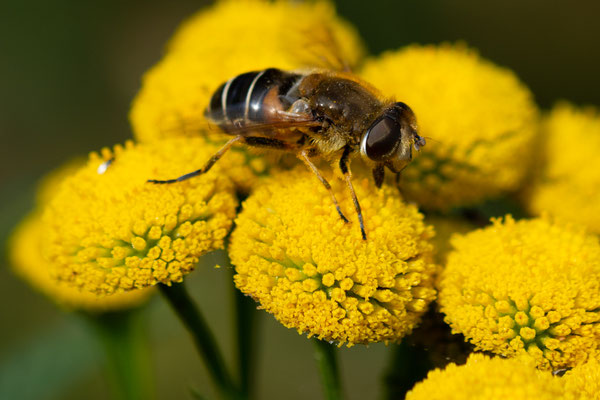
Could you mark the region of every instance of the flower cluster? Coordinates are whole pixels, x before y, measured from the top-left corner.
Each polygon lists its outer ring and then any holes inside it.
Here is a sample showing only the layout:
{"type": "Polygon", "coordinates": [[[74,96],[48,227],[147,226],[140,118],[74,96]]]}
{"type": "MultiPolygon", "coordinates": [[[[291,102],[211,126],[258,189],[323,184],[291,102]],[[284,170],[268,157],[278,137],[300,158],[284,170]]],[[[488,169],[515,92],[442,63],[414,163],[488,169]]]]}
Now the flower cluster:
{"type": "Polygon", "coordinates": [[[470,346],[508,358],[473,355],[466,364],[434,371],[408,394],[407,399],[554,399],[597,398],[600,350],[600,245],[597,237],[563,221],[585,225],[593,232],[600,233],[600,169],[593,163],[600,148],[600,118],[596,112],[559,104],[543,121],[540,138],[539,113],[528,90],[512,72],[487,61],[463,44],[411,46],[363,60],[363,46],[353,27],[337,17],[328,2],[239,1],[224,0],[190,18],[173,37],[164,58],[147,73],[129,114],[136,141],[95,153],[39,191],[40,207],[18,228],[13,239],[13,260],[18,273],[54,300],[67,307],[102,311],[141,304],[152,286],[182,281],[206,252],[226,247],[235,269],[235,286],[289,329],[341,345],[397,342],[411,333],[425,315],[444,314],[446,330],[429,335],[452,354],[470,346]],[[209,172],[168,186],[147,181],[175,178],[204,166],[227,138],[203,118],[212,93],[224,82],[244,72],[272,68],[295,70],[309,66],[320,68],[353,67],[357,75],[389,97],[407,103],[416,113],[420,133],[428,142],[403,172],[399,190],[386,182],[378,190],[359,159],[353,166],[353,185],[362,210],[368,240],[362,239],[350,187],[330,167],[319,165],[332,193],[307,168],[279,168],[283,163],[235,146],[220,158],[209,172]],[[539,218],[517,221],[510,216],[493,220],[491,226],[472,231],[476,223],[460,217],[476,211],[463,209],[520,190],[527,209],[539,218]],[[447,337],[448,326],[472,344],[447,337]],[[349,222],[342,220],[332,201],[333,193],[349,222]],[[562,379],[546,370],[571,369],[562,379]],[[521,187],[530,172],[534,185],[521,187]],[[239,198],[248,195],[238,215],[239,198]],[[418,208],[437,213],[424,217],[418,208]],[[430,306],[437,296],[439,309],[430,306]]]}
{"type": "Polygon", "coordinates": [[[546,218],[516,221],[508,215],[504,221],[494,220],[492,226],[455,237],[452,243],[456,249],[448,255],[448,261],[439,281],[439,304],[453,330],[463,335],[480,349],[508,356],[527,354],[534,358],[540,367],[556,369],[577,366],[600,352],[600,245],[597,238],[570,227],[557,224],[546,218]]]}
{"type": "MultiPolygon", "coordinates": [[[[366,179],[356,182],[355,188],[362,205],[368,240],[362,241],[357,222],[345,223],[340,219],[326,191],[309,171],[302,169],[275,176],[255,190],[245,203],[243,211],[237,219],[229,250],[232,261],[236,268],[235,283],[241,291],[252,296],[264,309],[273,314],[284,325],[323,339],[351,344],[398,340],[411,331],[431,300],[435,297],[432,280],[436,267],[431,261],[432,246],[429,241],[433,234],[415,207],[405,204],[398,198],[395,188],[385,186],[379,191],[373,190],[373,184],[366,179]]],[[[345,215],[352,215],[354,209],[351,197],[342,182],[333,179],[332,188],[345,215]]]]}
{"type": "Polygon", "coordinates": [[[101,156],[93,154],[87,164],[74,174],[66,178],[48,206],[44,216],[46,226],[44,252],[52,267],[55,278],[90,292],[104,294],[141,288],[157,284],[181,281],[183,276],[193,270],[199,256],[211,250],[223,247],[223,241],[231,226],[237,204],[232,183],[222,171],[228,169],[226,160],[206,174],[174,185],[159,185],[148,183],[148,179],[164,179],[180,176],[194,166],[202,166],[217,149],[201,138],[181,138],[161,141],[137,146],[130,142],[124,147],[116,146],[113,152],[106,149],[101,156]]]}

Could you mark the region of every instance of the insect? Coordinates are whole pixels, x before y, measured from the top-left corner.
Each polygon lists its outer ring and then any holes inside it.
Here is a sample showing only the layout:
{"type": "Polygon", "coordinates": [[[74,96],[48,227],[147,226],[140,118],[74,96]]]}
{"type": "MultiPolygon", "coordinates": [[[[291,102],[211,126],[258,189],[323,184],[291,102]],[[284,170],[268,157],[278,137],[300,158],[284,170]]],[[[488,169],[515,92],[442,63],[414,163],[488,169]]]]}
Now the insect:
{"type": "Polygon", "coordinates": [[[174,183],[205,173],[237,142],[253,147],[259,147],[295,153],[317,177],[329,192],[336,210],[343,221],[348,222],[328,182],[321,174],[311,159],[319,155],[329,159],[336,158],[352,197],[359,221],[362,238],[367,239],[360,205],[352,185],[349,161],[351,156],[358,153],[370,167],[377,187],[383,184],[386,167],[395,174],[398,182],[401,170],[412,160],[412,149],[418,150],[425,145],[425,139],[418,135],[415,115],[407,104],[385,99],[373,88],[350,74],[325,70],[314,70],[290,72],[271,68],[241,74],[224,83],[215,91],[205,112],[206,118],[219,126],[224,132],[233,136],[202,168],[174,179],[148,181],[160,184],[174,183]]]}

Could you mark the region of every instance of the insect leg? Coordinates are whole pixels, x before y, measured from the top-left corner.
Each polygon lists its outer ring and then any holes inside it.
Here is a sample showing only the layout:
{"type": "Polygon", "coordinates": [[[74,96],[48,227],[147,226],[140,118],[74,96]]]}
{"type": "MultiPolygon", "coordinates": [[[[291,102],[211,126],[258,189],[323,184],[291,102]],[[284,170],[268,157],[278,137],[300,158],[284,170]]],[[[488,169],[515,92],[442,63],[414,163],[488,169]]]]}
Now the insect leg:
{"type": "Polygon", "coordinates": [[[383,164],[379,164],[374,168],[373,168],[372,172],[377,189],[378,187],[379,189],[382,185],[384,180],[385,174],[385,168],[383,164]]]}
{"type": "Polygon", "coordinates": [[[206,163],[202,168],[192,172],[183,175],[179,177],[174,179],[164,180],[157,180],[153,179],[146,181],[148,182],[158,184],[167,184],[179,182],[208,172],[213,165],[230,149],[233,144],[242,139],[242,136],[237,136],[231,139],[216,152],[206,163]]]}
{"type": "Polygon", "coordinates": [[[328,181],[323,177],[317,168],[310,160],[307,154],[306,150],[302,150],[298,155],[298,156],[305,164],[317,177],[329,192],[331,196],[332,200],[339,215],[344,222],[347,223],[349,222],[342,212],[340,207],[328,181]]]}
{"type": "Polygon", "coordinates": [[[401,176],[401,172],[397,172],[395,175],[395,181],[396,187],[398,190],[401,196],[403,195],[402,192],[400,184],[401,176]]]}
{"type": "Polygon", "coordinates": [[[243,141],[250,146],[255,147],[269,148],[283,150],[293,150],[296,146],[287,142],[281,140],[270,138],[264,137],[260,137],[243,137],[243,141]]]}
{"type": "Polygon", "coordinates": [[[351,179],[351,172],[349,168],[348,161],[349,156],[351,152],[351,148],[348,146],[346,146],[341,157],[339,164],[341,170],[344,175],[348,187],[349,187],[356,211],[357,212],[362,236],[363,240],[367,240],[364,225],[362,213],[361,208],[352,184],[351,179]]]}

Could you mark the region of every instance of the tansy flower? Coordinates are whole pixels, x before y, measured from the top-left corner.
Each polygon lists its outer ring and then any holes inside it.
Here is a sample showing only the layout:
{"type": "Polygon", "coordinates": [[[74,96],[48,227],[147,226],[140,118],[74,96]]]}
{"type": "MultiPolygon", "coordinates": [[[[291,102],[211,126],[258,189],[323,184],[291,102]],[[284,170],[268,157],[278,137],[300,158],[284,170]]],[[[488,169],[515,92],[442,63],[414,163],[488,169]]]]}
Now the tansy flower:
{"type": "Polygon", "coordinates": [[[62,282],[58,282],[50,277],[49,262],[42,256],[41,247],[44,241],[43,227],[40,211],[35,211],[24,219],[14,232],[9,245],[11,262],[15,273],[58,305],[71,310],[83,310],[89,312],[103,312],[135,307],[145,302],[151,293],[151,289],[134,290],[126,293],[118,293],[107,296],[101,296],[72,287],[62,282]]]}
{"type": "Polygon", "coordinates": [[[474,354],[469,357],[466,364],[461,366],[452,363],[443,370],[437,369],[430,372],[425,380],[416,384],[414,388],[407,393],[406,400],[501,400],[505,399],[516,400],[553,400],[560,399],[563,393],[562,386],[559,378],[553,377],[551,373],[537,370],[532,362],[516,359],[491,358],[481,354],[474,354]]]}
{"type": "Polygon", "coordinates": [[[431,138],[418,156],[403,172],[402,188],[405,193],[423,207],[434,209],[445,209],[472,204],[517,189],[528,167],[528,161],[535,149],[533,140],[536,130],[537,110],[529,90],[507,69],[496,66],[465,46],[444,44],[439,46],[411,46],[401,50],[386,53],[367,62],[360,75],[398,101],[406,102],[416,113],[420,136],[431,138]]]}
{"type": "Polygon", "coordinates": [[[162,137],[198,135],[198,130],[208,127],[203,115],[212,94],[222,83],[242,73],[274,67],[287,70],[346,62],[353,66],[361,57],[363,48],[358,35],[350,25],[336,16],[334,8],[330,3],[321,1],[304,3],[281,1],[238,1],[227,0],[218,2],[212,7],[203,10],[186,21],[171,40],[164,58],[144,76],[142,88],[134,101],[130,117],[136,139],[146,141],[162,137]]]}
{"type": "Polygon", "coordinates": [[[564,103],[557,105],[545,119],[542,126],[543,143],[539,150],[543,152],[544,160],[532,187],[529,191],[528,207],[533,214],[540,214],[545,212],[586,226],[595,233],[600,233],[600,166],[598,154],[600,154],[600,114],[593,108],[580,109],[564,103]]]}
{"type": "MultiPolygon", "coordinates": [[[[435,295],[431,280],[436,268],[431,261],[432,246],[429,241],[433,235],[432,229],[423,223],[423,218],[414,205],[408,205],[401,201],[395,188],[385,186],[379,191],[369,179],[355,179],[355,189],[362,206],[368,240],[362,240],[357,222],[345,223],[339,217],[328,193],[311,173],[302,168],[272,177],[257,189],[245,202],[231,239],[229,253],[236,272],[235,283],[242,292],[251,296],[284,325],[320,339],[348,344],[396,341],[411,331],[435,295]]],[[[355,215],[353,204],[345,184],[340,179],[331,179],[331,185],[345,215],[355,215]]]]}
{"type": "Polygon", "coordinates": [[[600,400],[600,363],[597,359],[592,357],[587,363],[578,366],[567,372],[563,377],[564,385],[566,394],[564,398],[571,400],[600,400]]]}
{"type": "Polygon", "coordinates": [[[454,332],[461,333],[480,349],[507,356],[530,354],[541,368],[557,369],[579,365],[598,352],[600,348],[600,246],[597,238],[570,227],[560,225],[546,218],[516,221],[508,215],[504,221],[494,219],[492,226],[454,237],[452,241],[455,250],[448,255],[448,261],[439,281],[439,304],[454,332]]]}
{"type": "Polygon", "coordinates": [[[199,257],[206,252],[223,247],[223,240],[231,227],[237,204],[232,183],[225,173],[231,166],[225,157],[206,174],[174,184],[161,185],[148,183],[147,179],[164,179],[176,177],[204,165],[217,148],[199,137],[164,140],[150,144],[116,146],[113,152],[105,149],[101,156],[93,153],[86,166],[64,181],[45,211],[44,254],[51,263],[54,278],[81,289],[99,294],[107,294],[150,286],[160,282],[166,284],[181,281],[184,275],[192,271],[199,257]]]}

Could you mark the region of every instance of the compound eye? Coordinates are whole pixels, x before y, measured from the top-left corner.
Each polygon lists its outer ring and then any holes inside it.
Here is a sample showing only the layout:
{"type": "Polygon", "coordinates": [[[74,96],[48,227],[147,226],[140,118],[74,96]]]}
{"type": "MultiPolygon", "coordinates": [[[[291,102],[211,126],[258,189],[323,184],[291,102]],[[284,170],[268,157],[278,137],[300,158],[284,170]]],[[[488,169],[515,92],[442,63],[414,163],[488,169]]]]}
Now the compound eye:
{"type": "Polygon", "coordinates": [[[372,125],[368,130],[363,141],[363,150],[370,159],[374,161],[383,161],[385,160],[395,153],[397,147],[400,141],[401,133],[400,124],[392,118],[387,117],[383,117],[372,125]]]}

